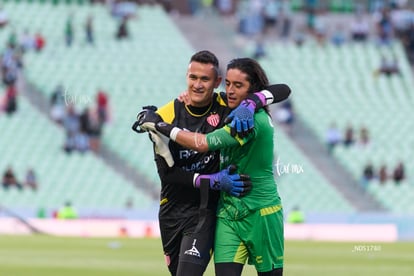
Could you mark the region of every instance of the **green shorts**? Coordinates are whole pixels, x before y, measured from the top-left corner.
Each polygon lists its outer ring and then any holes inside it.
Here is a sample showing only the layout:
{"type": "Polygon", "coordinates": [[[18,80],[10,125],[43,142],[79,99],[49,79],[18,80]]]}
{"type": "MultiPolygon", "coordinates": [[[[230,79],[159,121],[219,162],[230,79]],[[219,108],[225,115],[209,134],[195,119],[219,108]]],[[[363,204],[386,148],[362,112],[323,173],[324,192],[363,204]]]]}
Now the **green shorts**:
{"type": "Polygon", "coordinates": [[[248,259],[248,264],[253,264],[258,272],[266,272],[274,269],[283,267],[284,249],[284,235],[283,212],[282,206],[278,205],[267,207],[253,212],[239,220],[230,220],[218,217],[216,231],[214,258],[214,263],[238,263],[245,264],[248,259]]]}

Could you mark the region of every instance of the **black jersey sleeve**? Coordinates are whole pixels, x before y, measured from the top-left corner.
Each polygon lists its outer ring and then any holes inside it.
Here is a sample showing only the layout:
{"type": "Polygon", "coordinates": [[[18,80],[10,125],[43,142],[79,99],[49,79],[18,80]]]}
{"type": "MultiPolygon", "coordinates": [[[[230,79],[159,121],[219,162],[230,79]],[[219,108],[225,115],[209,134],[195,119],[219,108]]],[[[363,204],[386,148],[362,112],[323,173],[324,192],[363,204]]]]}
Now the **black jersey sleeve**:
{"type": "Polygon", "coordinates": [[[285,84],[273,84],[275,85],[270,85],[265,88],[264,90],[249,94],[248,99],[255,101],[256,107],[255,109],[256,111],[265,106],[280,102],[288,98],[291,92],[291,90],[289,86],[285,84]]]}
{"type": "Polygon", "coordinates": [[[193,181],[195,173],[186,171],[175,165],[170,168],[167,163],[163,157],[157,154],[155,156],[155,160],[157,168],[158,174],[162,183],[168,183],[172,185],[181,185],[190,188],[194,188],[193,181]]]}
{"type": "Polygon", "coordinates": [[[289,86],[285,84],[275,84],[273,85],[268,85],[270,86],[266,87],[266,91],[270,92],[271,93],[273,97],[273,101],[271,103],[267,102],[267,104],[271,104],[280,102],[288,98],[291,93],[291,90],[289,86]]]}

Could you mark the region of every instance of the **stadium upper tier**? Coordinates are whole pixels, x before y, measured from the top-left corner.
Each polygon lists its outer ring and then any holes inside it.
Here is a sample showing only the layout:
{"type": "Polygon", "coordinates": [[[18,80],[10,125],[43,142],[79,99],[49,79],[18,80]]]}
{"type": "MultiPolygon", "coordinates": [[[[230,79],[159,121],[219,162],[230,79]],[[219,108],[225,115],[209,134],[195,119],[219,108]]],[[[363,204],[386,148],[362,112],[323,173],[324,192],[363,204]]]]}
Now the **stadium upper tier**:
{"type": "Polygon", "coordinates": [[[407,178],[399,185],[408,187],[402,188],[397,186],[392,180],[382,186],[373,181],[368,189],[389,210],[399,212],[413,212],[414,205],[406,200],[395,200],[397,194],[401,196],[401,191],[405,190],[407,198],[412,198],[414,191],[414,163],[412,159],[413,153],[414,137],[411,133],[414,128],[414,87],[413,74],[401,44],[396,40],[390,47],[379,47],[372,42],[361,44],[347,44],[337,47],[328,43],[323,46],[310,42],[301,47],[290,45],[274,44],[268,48],[268,57],[262,60],[262,64],[270,74],[290,84],[294,92],[292,96],[295,111],[314,132],[322,143],[326,143],[325,137],[328,127],[334,122],[343,134],[348,124],[354,128],[355,144],[349,148],[339,144],[335,149],[333,155],[354,177],[357,181],[361,180],[363,168],[371,161],[377,171],[382,164],[386,164],[390,173],[400,160],[404,163],[407,178]],[[390,59],[396,56],[402,75],[387,76],[375,73],[380,67],[382,55],[390,59]],[[370,143],[364,147],[358,142],[361,127],[365,127],[369,130],[370,143]],[[385,189],[390,196],[384,198],[385,189]]]}
{"type": "MultiPolygon", "coordinates": [[[[146,134],[138,135],[132,132],[131,127],[137,114],[143,106],[151,104],[158,106],[165,104],[168,99],[172,99],[186,88],[183,79],[189,57],[192,53],[192,48],[159,6],[139,6],[136,17],[127,22],[130,38],[121,41],[114,39],[118,21],[109,14],[109,10],[101,4],[86,6],[73,6],[69,9],[64,5],[56,6],[30,5],[30,10],[36,7],[37,14],[42,20],[38,27],[42,29],[47,38],[48,44],[43,53],[28,53],[25,57],[27,79],[49,98],[58,84],[64,85],[66,102],[74,103],[80,111],[86,105],[93,106],[98,89],[102,89],[109,94],[110,122],[105,125],[103,139],[106,146],[118,153],[134,167],[154,182],[159,182],[151,155],[151,144],[146,134]],[[64,42],[64,24],[69,13],[73,14],[75,37],[72,47],[67,47],[64,42]],[[83,24],[89,14],[94,16],[94,31],[96,39],[93,46],[86,44],[83,24]]],[[[16,12],[16,20],[23,17],[16,12]]],[[[25,21],[20,24],[25,27],[25,21]]]]}
{"type": "MultiPolygon", "coordinates": [[[[111,120],[104,128],[103,143],[127,162],[144,176],[159,186],[159,182],[152,156],[152,146],[146,134],[139,135],[132,132],[131,126],[142,106],[153,104],[159,106],[164,104],[186,88],[184,77],[189,57],[194,53],[192,48],[162,9],[156,6],[138,6],[137,17],[127,23],[132,38],[120,41],[115,39],[117,21],[109,14],[107,9],[100,5],[74,6],[27,3],[7,4],[3,7],[8,10],[11,20],[22,30],[27,27],[34,32],[40,30],[47,40],[45,49],[42,53],[27,52],[24,57],[26,79],[49,99],[56,86],[61,84],[65,89],[65,99],[77,106],[79,110],[88,105],[94,104],[96,91],[100,88],[108,93],[111,112],[111,120]],[[83,26],[88,14],[93,14],[96,40],[93,46],[86,44],[83,26]],[[67,16],[73,14],[75,37],[72,47],[67,47],[64,42],[64,27],[67,16]]],[[[77,196],[76,191],[85,185],[83,179],[93,179],[83,190],[99,195],[108,195],[117,207],[126,197],[117,198],[118,193],[135,195],[139,192],[129,190],[133,188],[92,154],[65,156],[61,149],[64,138],[63,130],[56,127],[43,115],[43,120],[42,141],[54,141],[47,144],[47,150],[59,155],[59,162],[51,155],[28,149],[27,152],[37,155],[33,167],[39,165],[40,185],[39,203],[43,200],[40,194],[49,195],[48,200],[54,204],[70,195],[77,196]],[[68,187],[70,181],[75,188],[54,190],[53,187],[68,187]],[[117,188],[105,186],[116,183],[117,188]],[[65,181],[58,179],[63,173],[65,181]],[[41,191],[45,185],[48,191],[41,191]]],[[[351,203],[347,202],[328,182],[306,157],[302,154],[282,131],[276,127],[275,142],[276,155],[279,163],[275,164],[275,173],[285,210],[289,210],[297,205],[307,212],[340,212],[351,213],[355,211],[351,203]]],[[[85,206],[89,201],[98,206],[101,202],[105,207],[105,201],[89,200],[87,194],[81,194],[79,202],[74,200],[74,204],[85,206]]],[[[281,78],[291,85],[295,95],[299,89],[295,86],[298,80],[281,78]]],[[[25,192],[23,199],[18,199],[27,204],[32,204],[31,192],[25,192]]],[[[2,123],[12,128],[13,123],[3,118],[2,123]]],[[[26,167],[27,163],[16,161],[16,167],[26,167]]],[[[36,145],[38,137],[27,140],[36,145]]],[[[25,108],[25,112],[36,112],[31,108],[25,108]]],[[[22,194],[16,192],[12,192],[15,198],[22,194]]],[[[19,111],[26,105],[22,98],[22,106],[19,111]]],[[[15,202],[9,198],[8,204],[15,202]]],[[[23,137],[30,137],[25,132],[23,137]]]]}

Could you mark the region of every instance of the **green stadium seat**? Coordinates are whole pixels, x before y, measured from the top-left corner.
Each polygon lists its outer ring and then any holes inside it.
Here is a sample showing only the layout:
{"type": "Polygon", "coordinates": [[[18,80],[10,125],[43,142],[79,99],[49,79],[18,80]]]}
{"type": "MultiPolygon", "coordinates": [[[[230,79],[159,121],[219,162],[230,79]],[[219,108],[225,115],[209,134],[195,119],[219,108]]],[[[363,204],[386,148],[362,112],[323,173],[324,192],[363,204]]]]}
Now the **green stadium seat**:
{"type": "MultiPolygon", "coordinates": [[[[414,127],[412,120],[406,119],[414,117],[413,111],[414,101],[412,94],[414,79],[400,42],[396,42],[391,49],[380,49],[372,44],[357,45],[349,43],[338,49],[330,45],[323,48],[310,43],[306,44],[300,48],[287,45],[282,46],[278,44],[269,46],[269,59],[263,61],[262,65],[269,74],[278,77],[277,81],[292,84],[294,106],[298,116],[314,131],[320,142],[324,143],[326,129],[333,120],[343,130],[348,123],[354,125],[356,138],[359,136],[358,129],[365,124],[369,129],[372,144],[367,148],[356,147],[348,148],[341,146],[335,148],[334,156],[354,177],[359,182],[363,168],[367,161],[371,161],[377,166],[384,162],[391,168],[399,159],[405,162],[407,170],[414,167],[408,152],[412,152],[409,145],[413,142],[407,130],[414,127]],[[408,71],[403,77],[394,76],[390,78],[383,76],[374,77],[373,73],[379,64],[380,58],[383,53],[390,55],[395,54],[400,62],[400,66],[408,71]],[[278,61],[276,67],[274,61],[278,61]]],[[[399,212],[404,208],[385,203],[391,211],[399,212]]],[[[382,198],[375,192],[375,197],[382,203],[382,198]]],[[[413,177],[409,175],[409,182],[413,181],[413,177]]]]}

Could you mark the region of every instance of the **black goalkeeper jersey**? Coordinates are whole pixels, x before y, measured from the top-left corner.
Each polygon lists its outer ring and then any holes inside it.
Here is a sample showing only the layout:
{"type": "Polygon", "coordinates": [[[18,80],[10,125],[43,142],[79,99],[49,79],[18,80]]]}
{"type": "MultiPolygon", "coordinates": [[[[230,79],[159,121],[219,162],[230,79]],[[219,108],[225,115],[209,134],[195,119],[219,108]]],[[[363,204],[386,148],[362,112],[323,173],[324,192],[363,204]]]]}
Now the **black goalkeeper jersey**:
{"type": "MultiPolygon", "coordinates": [[[[170,140],[169,147],[172,155],[175,162],[174,166],[181,169],[171,177],[163,177],[161,183],[161,196],[159,216],[165,218],[174,218],[189,217],[198,213],[200,202],[200,190],[193,187],[194,173],[207,174],[215,173],[219,171],[220,151],[212,151],[201,153],[185,148],[178,144],[170,140]]],[[[205,134],[223,126],[223,121],[230,112],[223,99],[219,94],[214,93],[212,104],[204,108],[197,108],[185,106],[185,104],[176,100],[172,101],[161,108],[157,111],[165,121],[182,129],[205,134]]],[[[215,211],[219,195],[219,191],[209,190],[209,201],[208,208],[215,211]]]]}

